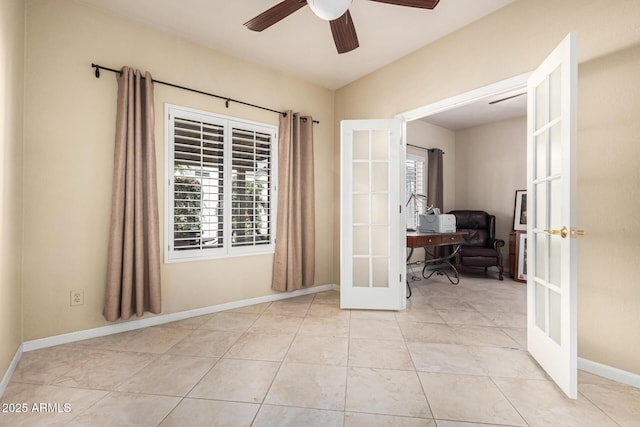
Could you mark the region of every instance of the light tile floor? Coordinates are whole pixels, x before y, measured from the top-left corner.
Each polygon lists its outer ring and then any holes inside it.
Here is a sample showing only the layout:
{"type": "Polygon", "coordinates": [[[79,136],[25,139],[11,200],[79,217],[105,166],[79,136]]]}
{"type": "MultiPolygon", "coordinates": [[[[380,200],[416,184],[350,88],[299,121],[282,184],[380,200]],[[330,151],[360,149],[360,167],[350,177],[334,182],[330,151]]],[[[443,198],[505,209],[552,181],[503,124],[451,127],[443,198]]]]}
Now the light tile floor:
{"type": "Polygon", "coordinates": [[[485,426],[640,426],[640,390],[582,372],[579,376],[579,399],[568,400],[524,350],[526,339],[526,287],[507,279],[503,282],[484,277],[463,276],[459,286],[453,286],[441,278],[415,282],[407,310],[400,312],[340,311],[338,292],[326,292],[199,317],[169,324],[25,353],[2,399],[3,409],[10,410],[9,404],[27,403],[27,413],[0,413],[0,426],[42,425],[139,426],[420,426],[442,427],[485,426]],[[34,412],[33,404],[44,412],[34,412]]]}

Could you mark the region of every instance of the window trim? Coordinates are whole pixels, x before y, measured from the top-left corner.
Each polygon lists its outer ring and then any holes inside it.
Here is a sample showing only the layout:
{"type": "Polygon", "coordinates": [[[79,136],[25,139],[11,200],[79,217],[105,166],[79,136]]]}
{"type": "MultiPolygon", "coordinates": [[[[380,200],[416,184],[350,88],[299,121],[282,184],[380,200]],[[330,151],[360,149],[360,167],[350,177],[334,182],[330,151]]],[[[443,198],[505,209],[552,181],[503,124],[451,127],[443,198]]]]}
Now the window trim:
{"type": "Polygon", "coordinates": [[[165,189],[164,248],[164,264],[171,263],[219,259],[268,254],[273,254],[275,250],[276,228],[277,224],[278,158],[278,126],[253,121],[173,104],[165,103],[165,176],[164,185],[165,189]],[[173,225],[174,201],[173,179],[174,175],[174,129],[172,115],[187,119],[191,116],[200,121],[205,116],[208,122],[215,125],[223,126],[224,130],[223,158],[224,172],[223,178],[224,196],[224,206],[232,208],[232,132],[233,128],[269,134],[271,138],[270,215],[270,243],[261,245],[231,246],[231,236],[232,229],[231,212],[225,209],[225,220],[223,226],[224,245],[219,248],[199,249],[188,251],[175,251],[173,243],[174,229],[173,225]]]}

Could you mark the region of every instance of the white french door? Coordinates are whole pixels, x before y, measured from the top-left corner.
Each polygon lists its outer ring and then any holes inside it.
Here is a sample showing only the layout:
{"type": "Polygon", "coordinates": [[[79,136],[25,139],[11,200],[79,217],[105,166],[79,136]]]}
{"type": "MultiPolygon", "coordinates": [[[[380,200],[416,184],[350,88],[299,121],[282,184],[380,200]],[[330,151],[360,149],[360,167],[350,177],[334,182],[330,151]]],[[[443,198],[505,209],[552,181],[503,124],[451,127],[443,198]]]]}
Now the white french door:
{"type": "Polygon", "coordinates": [[[577,97],[577,75],[576,36],[571,32],[530,77],[528,83],[528,172],[527,182],[528,206],[527,280],[528,295],[527,311],[528,351],[570,398],[577,398],[577,353],[576,238],[582,231],[575,228],[575,156],[577,129],[576,111],[577,97]]]}
{"type": "Polygon", "coordinates": [[[382,120],[350,120],[341,122],[341,265],[340,308],[363,309],[399,310],[406,307],[405,288],[403,277],[406,240],[400,200],[404,171],[401,167],[402,133],[402,122],[398,119],[382,120]]]}

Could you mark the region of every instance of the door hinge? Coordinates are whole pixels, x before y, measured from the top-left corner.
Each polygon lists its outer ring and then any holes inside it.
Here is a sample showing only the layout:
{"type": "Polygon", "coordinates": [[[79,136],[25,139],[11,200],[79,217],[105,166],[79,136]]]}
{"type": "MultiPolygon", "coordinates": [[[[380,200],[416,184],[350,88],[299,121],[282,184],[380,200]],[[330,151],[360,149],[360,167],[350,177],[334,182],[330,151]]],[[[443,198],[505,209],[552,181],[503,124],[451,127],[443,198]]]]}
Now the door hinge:
{"type": "Polygon", "coordinates": [[[402,214],[402,205],[399,205],[399,213],[402,214]]]}

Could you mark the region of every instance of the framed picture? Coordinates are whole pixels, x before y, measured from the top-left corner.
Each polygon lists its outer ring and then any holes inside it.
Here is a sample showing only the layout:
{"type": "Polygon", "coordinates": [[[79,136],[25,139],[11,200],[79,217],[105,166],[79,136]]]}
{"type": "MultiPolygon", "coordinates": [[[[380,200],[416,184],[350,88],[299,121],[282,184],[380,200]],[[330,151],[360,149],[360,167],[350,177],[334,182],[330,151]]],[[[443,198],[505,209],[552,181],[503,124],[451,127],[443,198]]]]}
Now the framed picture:
{"type": "Polygon", "coordinates": [[[519,238],[517,250],[517,265],[515,281],[526,282],[527,280],[527,233],[519,233],[519,238]]]}
{"type": "Polygon", "coordinates": [[[527,194],[526,190],[517,190],[515,198],[514,215],[514,230],[527,230],[527,194]]]}

